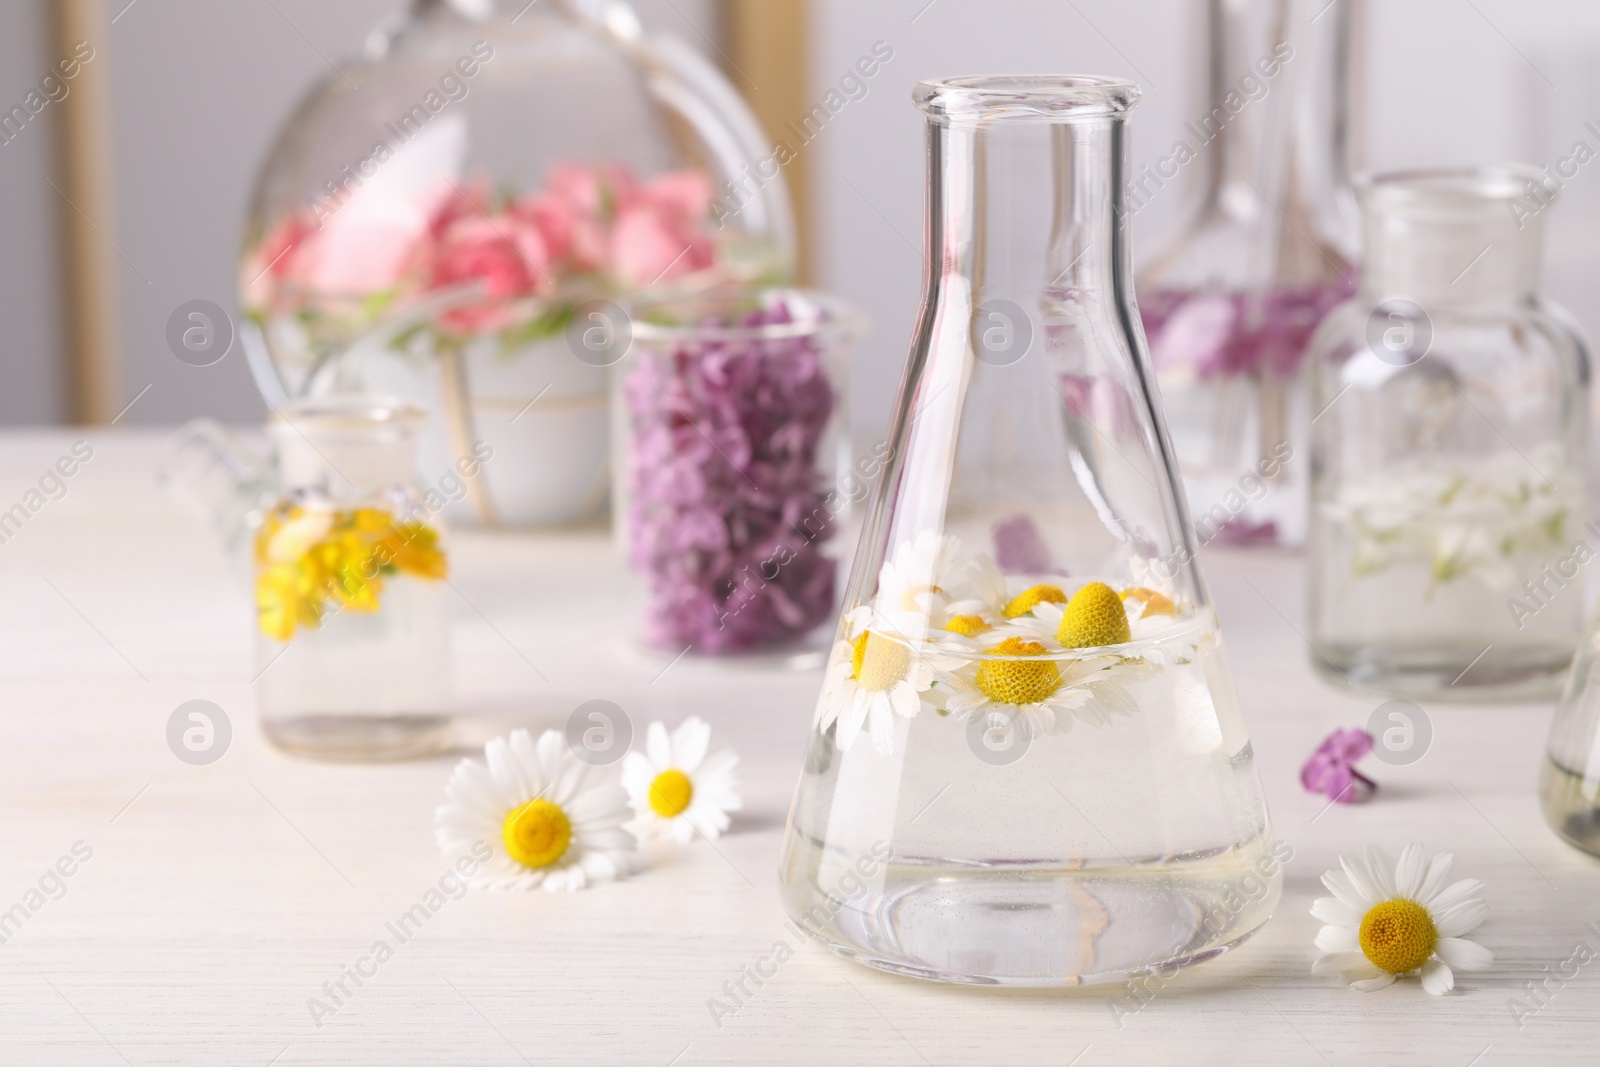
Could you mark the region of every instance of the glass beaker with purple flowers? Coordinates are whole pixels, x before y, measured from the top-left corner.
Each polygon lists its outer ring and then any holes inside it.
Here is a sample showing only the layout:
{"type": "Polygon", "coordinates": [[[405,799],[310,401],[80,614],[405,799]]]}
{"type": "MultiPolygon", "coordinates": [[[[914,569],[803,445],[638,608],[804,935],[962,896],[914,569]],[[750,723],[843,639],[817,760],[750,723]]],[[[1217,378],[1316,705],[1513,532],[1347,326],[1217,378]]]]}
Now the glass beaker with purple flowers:
{"type": "Polygon", "coordinates": [[[631,346],[620,369],[616,425],[624,435],[614,515],[631,564],[647,585],[645,643],[675,654],[793,653],[821,647],[838,611],[839,554],[854,545],[847,532],[852,502],[861,499],[870,470],[857,476],[848,456],[845,387],[849,351],[864,329],[861,315],[832,297],[790,288],[643,301],[631,309],[631,346]]]}

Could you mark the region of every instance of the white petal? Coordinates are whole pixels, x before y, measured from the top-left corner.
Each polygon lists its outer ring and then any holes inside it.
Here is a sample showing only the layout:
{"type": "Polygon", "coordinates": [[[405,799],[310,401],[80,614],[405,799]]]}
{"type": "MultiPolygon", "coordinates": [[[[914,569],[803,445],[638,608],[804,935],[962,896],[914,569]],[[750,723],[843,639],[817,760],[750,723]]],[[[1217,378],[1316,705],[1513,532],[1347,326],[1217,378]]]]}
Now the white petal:
{"type": "Polygon", "coordinates": [[[896,715],[907,718],[915,717],[921,709],[921,701],[915,689],[910,684],[900,683],[891,688],[888,694],[888,701],[896,715]]]}
{"type": "Polygon", "coordinates": [[[1428,905],[1430,910],[1443,911],[1453,905],[1482,895],[1483,883],[1475,879],[1464,879],[1454,883],[1437,893],[1428,905]]]}
{"type": "Polygon", "coordinates": [[[1439,936],[1445,938],[1455,938],[1471,932],[1481,925],[1488,913],[1488,904],[1480,899],[1469,899],[1441,908],[1430,909],[1430,914],[1439,936]]]}
{"type": "Polygon", "coordinates": [[[552,791],[564,765],[568,763],[580,763],[570,755],[563,732],[552,729],[542,732],[536,743],[536,751],[538,780],[530,783],[536,792],[542,789],[548,794],[552,791]]]}
{"type": "Polygon", "coordinates": [[[836,729],[836,742],[842,751],[848,751],[857,740],[865,723],[869,708],[871,695],[865,690],[857,689],[842,713],[836,729]]]}
{"type": "Polygon", "coordinates": [[[674,760],[673,766],[687,773],[691,774],[699,767],[705,756],[709,743],[711,728],[704,720],[695,715],[684,721],[674,734],[672,744],[674,760]]]}
{"type": "Polygon", "coordinates": [[[946,701],[946,710],[951,714],[965,718],[971,713],[988,705],[989,701],[981,692],[974,691],[958,692],[946,701]]]}
{"type": "Polygon", "coordinates": [[[1381,899],[1394,899],[1397,895],[1395,887],[1395,867],[1381,848],[1374,846],[1369,846],[1367,854],[1369,868],[1372,873],[1376,889],[1381,899]]]}
{"type": "Polygon", "coordinates": [[[1384,972],[1372,978],[1354,981],[1350,984],[1352,988],[1361,992],[1369,992],[1382,989],[1392,984],[1397,976],[1384,972]]]}
{"type": "Polygon", "coordinates": [[[647,728],[646,743],[646,752],[653,767],[658,771],[672,767],[672,746],[665,724],[658,722],[651,722],[647,728]]]}
{"type": "Polygon", "coordinates": [[[1431,907],[1434,898],[1444,885],[1453,864],[1453,853],[1445,852],[1437,855],[1432,860],[1414,899],[1425,908],[1431,907]]]}
{"type": "Polygon", "coordinates": [[[1421,970],[1421,983],[1424,990],[1433,995],[1442,995],[1454,988],[1453,971],[1442,959],[1434,958],[1424,963],[1421,970]]]}
{"type": "Polygon", "coordinates": [[[893,750],[895,728],[893,712],[887,696],[881,694],[874,697],[869,714],[869,728],[876,751],[881,755],[887,756],[892,754],[893,750]]]}
{"type": "Polygon", "coordinates": [[[1398,897],[1416,901],[1427,867],[1425,851],[1420,844],[1410,844],[1402,852],[1396,868],[1394,889],[1398,897]]]}
{"type": "Polygon", "coordinates": [[[1314,943],[1316,947],[1326,953],[1343,953],[1359,951],[1360,947],[1357,930],[1348,926],[1324,925],[1319,932],[1314,943]]]}
{"type": "Polygon", "coordinates": [[[1362,952],[1357,951],[1321,955],[1313,964],[1311,973],[1323,976],[1336,976],[1348,980],[1373,977],[1383,973],[1367,959],[1362,952]]]}
{"type": "Polygon", "coordinates": [[[634,751],[627,753],[623,760],[620,777],[621,783],[635,801],[641,796],[647,796],[649,786],[654,780],[655,772],[644,754],[634,751]]]}
{"type": "Polygon", "coordinates": [[[1436,954],[1447,964],[1454,968],[1467,971],[1486,970],[1493,965],[1493,952],[1486,947],[1473,941],[1456,937],[1441,937],[1435,947],[1436,954]]]}
{"type": "Polygon", "coordinates": [[[1345,926],[1354,930],[1358,928],[1363,916],[1361,911],[1333,897],[1321,897],[1314,901],[1310,914],[1325,923],[1345,926]]]}
{"type": "Polygon", "coordinates": [[[447,794],[464,809],[485,818],[503,818],[506,812],[515,802],[496,785],[485,765],[476,760],[465,759],[456,767],[447,786],[447,794]]]}
{"type": "Polygon", "coordinates": [[[721,749],[706,756],[694,778],[695,789],[725,787],[731,789],[736,787],[736,777],[733,773],[733,768],[737,765],[739,757],[730,749],[721,749]]]}
{"type": "Polygon", "coordinates": [[[1363,891],[1359,890],[1343,870],[1325,872],[1322,877],[1323,884],[1339,901],[1363,914],[1378,902],[1363,891]]]}
{"type": "Polygon", "coordinates": [[[505,738],[496,737],[485,745],[485,759],[488,771],[497,789],[515,804],[520,804],[531,798],[538,787],[530,789],[518,761],[505,738]]]}

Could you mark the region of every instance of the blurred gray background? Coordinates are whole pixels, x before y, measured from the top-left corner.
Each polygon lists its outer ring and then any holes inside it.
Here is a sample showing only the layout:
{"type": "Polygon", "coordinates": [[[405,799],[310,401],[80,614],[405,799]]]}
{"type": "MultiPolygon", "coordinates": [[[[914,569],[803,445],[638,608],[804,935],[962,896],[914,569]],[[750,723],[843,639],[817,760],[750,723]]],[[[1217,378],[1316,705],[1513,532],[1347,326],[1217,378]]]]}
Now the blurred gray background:
{"type": "MultiPolygon", "coordinates": [[[[149,386],[124,423],[171,423],[202,414],[237,422],[254,422],[264,413],[237,348],[218,366],[196,369],[174,359],[163,338],[167,317],[180,302],[203,297],[234,310],[234,262],[251,180],[279,124],[300,95],[405,0],[106,0],[109,40],[95,44],[110,79],[112,218],[91,220],[117,251],[120,394],[125,404],[149,386]]],[[[807,91],[817,98],[876,42],[885,41],[895,53],[861,100],[851,102],[805,150],[811,174],[815,282],[864,306],[875,326],[855,365],[856,427],[866,434],[885,420],[911,326],[921,278],[922,128],[908,93],[918,79],[964,73],[1067,71],[1132,76],[1147,91],[1134,122],[1135,168],[1168,152],[1184,120],[1197,116],[1199,0],[810,0],[807,91]]],[[[1590,0],[1367,0],[1364,133],[1355,150],[1362,168],[1515,160],[1552,164],[1582,138],[1599,149],[1600,130],[1600,4],[1590,0]]],[[[57,157],[49,110],[0,153],[0,424],[50,424],[68,419],[59,241],[61,203],[50,183],[57,157]]],[[[1546,290],[1599,336],[1600,252],[1600,163],[1584,167],[1551,214],[1546,290]]],[[[0,101],[8,111],[58,59],[43,0],[8,0],[0,9],[0,101]]],[[[634,0],[648,28],[676,34],[717,60],[724,27],[719,0],[634,0]]],[[[1198,168],[1190,168],[1136,216],[1135,249],[1149,248],[1183,218],[1198,168]]]]}

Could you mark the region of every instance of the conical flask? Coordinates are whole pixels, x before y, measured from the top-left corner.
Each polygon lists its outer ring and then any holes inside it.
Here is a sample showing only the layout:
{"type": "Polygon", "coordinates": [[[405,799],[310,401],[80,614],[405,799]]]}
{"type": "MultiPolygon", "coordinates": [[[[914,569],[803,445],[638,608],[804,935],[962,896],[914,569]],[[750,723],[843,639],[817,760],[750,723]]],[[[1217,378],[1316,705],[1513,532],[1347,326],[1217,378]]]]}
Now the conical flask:
{"type": "Polygon", "coordinates": [[[1136,277],[1141,313],[1201,541],[1298,545],[1305,541],[1310,425],[1302,366],[1317,325],[1354,290],[1360,226],[1348,165],[1352,5],[1315,0],[1210,0],[1205,4],[1206,94],[1170,152],[1131,179],[1130,208],[1135,214],[1192,160],[1204,189],[1188,224],[1158,247],[1136,277]]]}
{"type": "Polygon", "coordinates": [[[1284,846],[1275,846],[1217,624],[1202,578],[1133,296],[1121,193],[1134,84],[1100,77],[972,77],[921,84],[914,94],[928,125],[927,291],[887,439],[872,454],[888,458],[873,490],[779,865],[789,914],[841,955],[887,970],[941,981],[1045,986],[1117,980],[1205,960],[1237,945],[1268,918],[1279,897],[1284,846]]]}

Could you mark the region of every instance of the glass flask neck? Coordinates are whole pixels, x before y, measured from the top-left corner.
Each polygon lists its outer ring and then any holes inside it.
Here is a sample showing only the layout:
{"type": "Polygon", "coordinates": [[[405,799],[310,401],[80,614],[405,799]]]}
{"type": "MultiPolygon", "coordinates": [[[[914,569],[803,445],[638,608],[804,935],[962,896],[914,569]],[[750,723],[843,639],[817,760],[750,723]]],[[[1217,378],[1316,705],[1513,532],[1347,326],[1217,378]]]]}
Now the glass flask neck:
{"type": "Polygon", "coordinates": [[[1365,183],[1360,192],[1365,224],[1365,261],[1361,287],[1363,297],[1374,304],[1390,298],[1408,298],[1426,310],[1447,306],[1503,306],[1529,300],[1537,296],[1541,271],[1543,216],[1528,204],[1542,208],[1555,194],[1537,184],[1538,175],[1528,168],[1503,168],[1412,171],[1380,175],[1365,183]]]}
{"type": "Polygon", "coordinates": [[[1275,272],[1282,279],[1297,280],[1345,273],[1333,259],[1351,263],[1359,253],[1359,224],[1350,166],[1350,81],[1352,17],[1350,4],[1318,5],[1299,0],[1208,0],[1205,18],[1209,46],[1205,71],[1206,114],[1187,123],[1186,130],[1207,157],[1202,200],[1204,218],[1226,218],[1241,224],[1261,224],[1278,233],[1275,272]],[[1290,225],[1279,226],[1279,213],[1290,225]]]}
{"type": "Polygon", "coordinates": [[[1031,114],[991,116],[972,120],[930,114],[928,141],[930,182],[927,209],[928,286],[934,300],[969,299],[980,315],[988,298],[1006,294],[1038,292],[1045,306],[1020,309],[1026,314],[1051,316],[1050,302],[1068,293],[1080,300],[1090,294],[1124,302],[1131,292],[1131,266],[1128,256],[1121,184],[1127,160],[1126,124],[1120,114],[1057,118],[1031,114]]]}
{"type": "Polygon", "coordinates": [[[416,481],[416,435],[426,416],[420,409],[396,400],[354,396],[299,400],[274,413],[267,427],[277,449],[281,489],[286,493],[301,491],[313,493],[337,504],[357,502],[394,487],[409,487],[416,481]]]}

